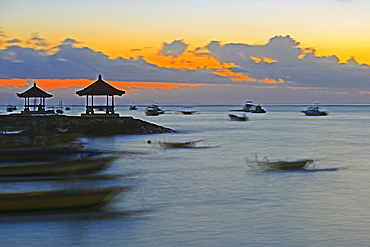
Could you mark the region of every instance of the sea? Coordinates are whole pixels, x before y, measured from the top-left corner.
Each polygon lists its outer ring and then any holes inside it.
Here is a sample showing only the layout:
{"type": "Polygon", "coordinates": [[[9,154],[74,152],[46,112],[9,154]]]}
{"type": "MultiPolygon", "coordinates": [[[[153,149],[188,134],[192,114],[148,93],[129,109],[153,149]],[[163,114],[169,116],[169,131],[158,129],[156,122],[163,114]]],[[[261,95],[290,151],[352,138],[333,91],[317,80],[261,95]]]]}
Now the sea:
{"type": "MultiPolygon", "coordinates": [[[[210,246],[214,247],[235,246],[322,246],[370,246],[370,105],[320,105],[330,114],[326,116],[306,116],[301,112],[307,105],[262,105],[267,112],[263,114],[247,113],[248,121],[231,121],[228,116],[230,110],[241,109],[241,105],[192,105],[198,112],[192,115],[181,115],[182,105],[162,105],[166,112],[158,116],[145,116],[145,106],[139,106],[137,111],[129,111],[127,105],[116,106],[116,111],[122,116],[130,116],[174,129],[176,133],[141,135],[129,135],[87,138],[82,139],[87,147],[113,151],[121,154],[120,158],[100,174],[110,174],[114,179],[94,180],[1,182],[0,191],[10,191],[106,184],[128,185],[132,187],[128,194],[119,196],[101,210],[81,212],[2,215],[0,219],[1,246],[155,246],[159,247],[176,246],[210,246]],[[264,170],[249,161],[254,160],[292,160],[305,158],[314,160],[314,164],[304,170],[264,170]],[[158,145],[158,141],[186,141],[205,140],[195,148],[163,149],[158,145]]],[[[84,110],[84,106],[71,106],[71,111],[65,111],[65,115],[80,115],[84,110]]]]}

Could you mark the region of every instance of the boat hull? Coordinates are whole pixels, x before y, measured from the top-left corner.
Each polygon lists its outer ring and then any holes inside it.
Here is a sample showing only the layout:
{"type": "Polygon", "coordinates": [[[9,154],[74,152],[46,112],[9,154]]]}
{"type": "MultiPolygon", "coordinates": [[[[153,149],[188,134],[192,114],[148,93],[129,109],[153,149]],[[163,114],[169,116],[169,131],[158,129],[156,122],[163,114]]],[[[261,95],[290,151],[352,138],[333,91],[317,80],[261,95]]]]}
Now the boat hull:
{"type": "Polygon", "coordinates": [[[107,188],[83,189],[76,189],[53,191],[19,192],[21,193],[0,193],[0,212],[10,212],[52,210],[57,210],[81,208],[88,208],[102,206],[120,193],[128,191],[129,187],[105,187],[107,188]]]}
{"type": "Polygon", "coordinates": [[[269,169],[280,170],[293,170],[302,169],[307,165],[313,163],[313,160],[307,159],[303,159],[305,160],[284,161],[268,162],[269,161],[263,162],[259,162],[262,164],[267,168],[269,169]]]}
{"type": "Polygon", "coordinates": [[[55,175],[84,174],[94,172],[101,170],[105,168],[111,163],[119,157],[113,156],[108,157],[101,157],[81,159],[64,160],[60,161],[48,162],[35,162],[30,163],[28,162],[12,163],[0,164],[0,176],[18,176],[41,175],[55,175]]]}
{"type": "Polygon", "coordinates": [[[322,111],[318,112],[308,111],[302,111],[305,115],[310,116],[324,116],[328,115],[327,112],[322,111]]]}
{"type": "Polygon", "coordinates": [[[249,118],[245,115],[241,116],[239,116],[233,114],[229,114],[230,120],[237,121],[247,121],[248,119],[249,118]]]}

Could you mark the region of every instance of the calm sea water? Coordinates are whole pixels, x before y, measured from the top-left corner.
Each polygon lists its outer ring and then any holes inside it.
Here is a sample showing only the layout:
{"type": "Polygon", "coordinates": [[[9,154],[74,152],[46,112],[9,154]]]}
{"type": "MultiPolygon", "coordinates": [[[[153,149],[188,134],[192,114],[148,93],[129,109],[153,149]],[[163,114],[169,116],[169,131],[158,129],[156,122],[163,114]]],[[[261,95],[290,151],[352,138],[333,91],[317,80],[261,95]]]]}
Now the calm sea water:
{"type": "MultiPolygon", "coordinates": [[[[108,205],[103,212],[55,215],[0,217],[1,246],[370,246],[370,178],[370,106],[353,105],[347,106],[323,106],[331,115],[324,117],[307,117],[300,112],[306,106],[280,105],[265,105],[266,114],[249,114],[250,120],[246,122],[229,121],[228,114],[230,109],[236,109],[242,106],[196,106],[198,114],[188,116],[175,113],[181,106],[163,106],[171,112],[155,117],[145,116],[143,106],[137,111],[128,111],[126,106],[117,108],[121,115],[129,115],[179,130],[174,134],[121,136],[84,139],[89,146],[125,152],[105,173],[112,174],[139,173],[130,179],[113,181],[114,183],[134,185],[135,190],[108,205]],[[316,168],[341,168],[335,171],[308,172],[300,171],[281,171],[269,172],[253,169],[245,162],[245,158],[254,159],[256,152],[260,158],[279,159],[314,158],[316,168]],[[162,140],[172,141],[205,139],[209,145],[221,145],[217,148],[199,149],[160,149],[155,143],[162,140]]],[[[59,184],[48,185],[44,183],[3,183],[2,189],[22,188],[33,186],[68,186],[59,184]]],[[[69,114],[80,114],[82,108],[73,108],[69,114]]]]}

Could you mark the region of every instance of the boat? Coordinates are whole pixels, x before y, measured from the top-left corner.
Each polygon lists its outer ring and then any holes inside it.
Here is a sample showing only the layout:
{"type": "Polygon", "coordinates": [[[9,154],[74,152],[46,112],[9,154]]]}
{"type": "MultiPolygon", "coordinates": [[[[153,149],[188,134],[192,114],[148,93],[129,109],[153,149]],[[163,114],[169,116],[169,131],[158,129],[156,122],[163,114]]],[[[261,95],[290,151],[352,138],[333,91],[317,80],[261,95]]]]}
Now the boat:
{"type": "Polygon", "coordinates": [[[151,105],[146,107],[145,111],[146,115],[151,116],[158,116],[159,114],[163,114],[164,112],[157,104],[153,104],[151,105]]]}
{"type": "Polygon", "coordinates": [[[17,107],[15,105],[8,104],[10,105],[7,105],[7,112],[14,112],[12,111],[17,110],[17,107]]]}
{"type": "Polygon", "coordinates": [[[161,148],[208,148],[219,147],[219,145],[211,146],[206,144],[206,142],[202,139],[198,139],[200,140],[184,141],[159,141],[158,143],[161,148]],[[198,145],[198,143],[203,143],[200,145],[198,145]]]}
{"type": "Polygon", "coordinates": [[[305,115],[310,116],[325,116],[329,114],[327,112],[320,109],[318,104],[314,104],[316,105],[312,105],[308,107],[304,110],[302,111],[305,115]]]}
{"type": "Polygon", "coordinates": [[[247,121],[249,119],[246,115],[246,114],[241,115],[229,114],[230,119],[234,121],[247,121]]]}
{"type": "Polygon", "coordinates": [[[247,164],[255,164],[261,168],[268,170],[296,170],[303,169],[307,166],[314,163],[314,159],[306,159],[282,160],[270,161],[267,157],[263,160],[258,160],[257,155],[255,160],[250,160],[246,159],[247,164]]]}
{"type": "Polygon", "coordinates": [[[183,114],[186,115],[191,115],[197,113],[195,112],[199,112],[192,107],[185,107],[183,108],[179,111],[178,112],[183,114]]]}
{"type": "Polygon", "coordinates": [[[258,104],[258,105],[251,109],[250,111],[253,113],[266,113],[266,110],[262,108],[262,106],[258,104]]]}
{"type": "Polygon", "coordinates": [[[193,141],[176,141],[172,142],[164,141],[159,141],[159,143],[160,147],[165,148],[190,148],[195,147],[196,143],[203,141],[204,140],[195,140],[193,141]]]}
{"type": "Polygon", "coordinates": [[[129,110],[137,110],[137,106],[133,105],[130,105],[129,108],[129,110]]]}
{"type": "Polygon", "coordinates": [[[68,175],[85,174],[98,171],[103,169],[110,165],[114,161],[118,158],[118,156],[110,155],[87,154],[83,154],[83,157],[78,157],[81,155],[73,155],[73,157],[66,156],[64,159],[60,158],[52,161],[34,161],[12,162],[2,162],[0,165],[0,177],[9,176],[30,176],[59,175],[68,175]]]}
{"type": "Polygon", "coordinates": [[[254,105],[252,101],[246,101],[242,108],[243,109],[235,110],[230,110],[233,111],[237,111],[256,113],[266,113],[266,110],[262,108],[262,106],[260,104],[256,105],[254,105]]]}
{"type": "Polygon", "coordinates": [[[254,103],[253,105],[252,101],[246,101],[246,103],[244,105],[242,110],[245,112],[251,112],[251,110],[254,106],[254,103]]]}
{"type": "Polygon", "coordinates": [[[74,188],[61,190],[37,191],[27,192],[22,192],[0,193],[0,213],[16,212],[43,211],[75,209],[98,207],[103,206],[119,194],[129,191],[130,187],[124,186],[113,186],[111,187],[106,187],[83,189],[85,188],[79,189],[74,188]]]}

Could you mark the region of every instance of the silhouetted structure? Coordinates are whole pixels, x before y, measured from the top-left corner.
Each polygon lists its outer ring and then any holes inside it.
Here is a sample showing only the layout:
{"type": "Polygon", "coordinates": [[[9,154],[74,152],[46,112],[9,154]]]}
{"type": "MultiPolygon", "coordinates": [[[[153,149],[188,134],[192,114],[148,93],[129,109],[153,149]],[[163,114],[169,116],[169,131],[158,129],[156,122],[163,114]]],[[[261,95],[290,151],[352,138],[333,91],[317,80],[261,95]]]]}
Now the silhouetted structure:
{"type": "Polygon", "coordinates": [[[89,116],[90,115],[97,115],[94,113],[94,109],[102,109],[106,110],[104,115],[111,116],[118,116],[118,114],[115,114],[114,109],[114,96],[117,95],[122,96],[126,92],[122,90],[119,90],[110,85],[106,82],[102,80],[102,76],[99,74],[98,78],[99,79],[89,86],[83,89],[76,92],[77,95],[82,96],[86,96],[86,113],[81,115],[89,116]],[[106,96],[106,105],[94,105],[94,96],[106,96]],[[109,96],[111,96],[111,104],[109,104],[109,96]],[[91,102],[89,102],[89,96],[91,96],[91,102]]]}
{"type": "Polygon", "coordinates": [[[41,114],[45,113],[49,113],[49,112],[45,110],[45,99],[53,97],[54,96],[48,93],[47,93],[36,86],[36,82],[34,82],[33,87],[22,93],[16,93],[19,98],[25,98],[24,111],[22,111],[22,114],[30,114],[37,113],[41,114]],[[33,108],[33,111],[30,109],[33,108]],[[33,100],[30,99],[33,98],[33,100]]]}

